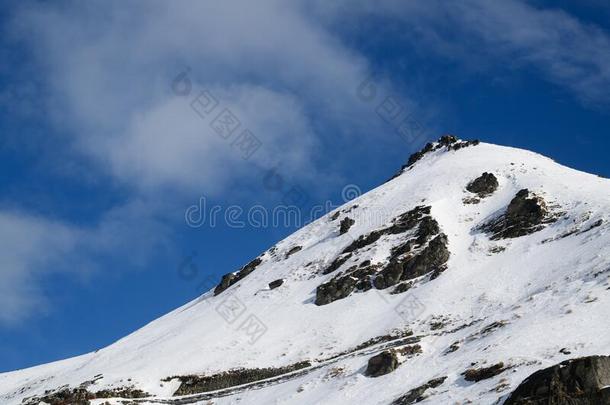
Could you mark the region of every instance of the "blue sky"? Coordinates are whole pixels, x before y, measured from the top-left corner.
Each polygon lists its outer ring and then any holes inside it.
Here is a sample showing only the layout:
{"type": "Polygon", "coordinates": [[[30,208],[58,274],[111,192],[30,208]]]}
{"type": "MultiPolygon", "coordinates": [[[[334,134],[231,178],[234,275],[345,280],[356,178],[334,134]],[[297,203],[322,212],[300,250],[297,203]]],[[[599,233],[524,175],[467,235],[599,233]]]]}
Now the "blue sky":
{"type": "Polygon", "coordinates": [[[534,150],[577,169],[609,177],[610,87],[610,8],[601,1],[456,1],[375,1],[299,2],[160,2],[4,2],[1,11],[0,116],[0,372],[97,350],[197,296],[222,274],[233,271],[292,232],[299,224],[238,224],[244,215],[223,220],[225,214],[258,207],[269,212],[290,201],[298,205],[304,222],[313,206],[342,204],[346,189],[370,190],[390,177],[422,143],[446,133],[534,150]],[[204,198],[207,220],[187,224],[186,217],[204,198]],[[240,126],[215,127],[214,118],[226,109],[240,126]],[[400,109],[397,117],[385,121],[379,110],[388,103],[400,109]],[[211,225],[209,209],[218,206],[222,216],[211,225]],[[406,121],[409,131],[396,132],[406,121]]]}

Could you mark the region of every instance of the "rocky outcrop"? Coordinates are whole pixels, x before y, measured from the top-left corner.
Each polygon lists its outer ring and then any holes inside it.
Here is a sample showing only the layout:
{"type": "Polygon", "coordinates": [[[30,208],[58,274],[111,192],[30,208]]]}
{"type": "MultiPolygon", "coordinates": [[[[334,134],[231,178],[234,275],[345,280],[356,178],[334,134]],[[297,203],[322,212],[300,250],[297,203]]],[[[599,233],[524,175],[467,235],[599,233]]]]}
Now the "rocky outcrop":
{"type": "Polygon", "coordinates": [[[481,198],[483,198],[492,194],[496,191],[499,185],[497,178],[491,173],[484,172],[481,176],[475,179],[468,184],[466,188],[469,192],[476,194],[481,198]]]}
{"type": "Polygon", "coordinates": [[[439,273],[443,271],[443,267],[450,257],[450,253],[447,247],[448,240],[446,235],[440,234],[434,238],[422,252],[405,262],[403,266],[403,272],[402,279],[412,279],[432,272],[435,273],[439,273]]]}
{"type": "Polygon", "coordinates": [[[319,306],[328,304],[339,299],[345,298],[354,291],[358,282],[358,279],[349,275],[341,276],[335,277],[329,281],[317,287],[316,294],[315,304],[319,306]]]}
{"type": "Polygon", "coordinates": [[[322,272],[323,275],[329,274],[335,271],[340,267],[348,260],[351,258],[352,254],[350,253],[348,254],[343,254],[337,257],[329,266],[325,268],[322,272]]]}
{"type": "Polygon", "coordinates": [[[68,388],[50,393],[45,393],[45,395],[40,397],[36,397],[29,399],[24,402],[24,405],[38,405],[41,403],[52,405],[89,405],[91,400],[95,399],[95,395],[87,390],[82,388],[69,389],[68,388]]]}
{"type": "Polygon", "coordinates": [[[275,280],[269,283],[269,289],[273,290],[274,289],[280,287],[284,282],[284,280],[282,279],[277,279],[279,280],[275,280]]]}
{"type": "Polygon", "coordinates": [[[238,271],[234,273],[230,273],[222,276],[221,281],[215,289],[214,291],[214,295],[218,295],[251,273],[261,262],[262,264],[262,259],[259,257],[252,261],[247,264],[238,271]]]}
{"type": "MultiPolygon", "coordinates": [[[[396,235],[412,231],[409,236],[390,249],[390,256],[386,263],[380,263],[370,266],[370,260],[363,261],[358,269],[354,266],[327,282],[319,286],[316,292],[316,305],[324,305],[346,297],[354,291],[366,291],[374,286],[377,289],[384,289],[398,284],[402,281],[414,279],[430,273],[432,278],[436,278],[444,269],[450,254],[447,245],[447,236],[441,233],[439,223],[430,216],[431,206],[419,206],[396,217],[389,226],[371,232],[361,236],[346,247],[343,251],[322,273],[327,274],[336,270],[353,257],[357,258],[361,249],[375,243],[384,235],[396,235]]],[[[411,287],[412,283],[403,283],[402,287],[392,290],[394,294],[406,291],[411,287]]]]}
{"type": "Polygon", "coordinates": [[[274,377],[312,366],[310,361],[304,361],[283,367],[275,368],[237,369],[221,373],[207,376],[190,375],[184,376],[174,376],[163,379],[164,383],[177,378],[181,383],[178,389],[174,392],[174,396],[188,395],[202,393],[232,387],[274,377]]]}
{"type": "Polygon", "coordinates": [[[286,253],[285,259],[289,258],[292,255],[302,250],[302,246],[296,246],[292,248],[286,253]]]}
{"type": "Polygon", "coordinates": [[[545,201],[541,197],[531,194],[528,189],[521,189],[511,201],[504,214],[489,223],[485,224],[481,227],[483,231],[491,234],[490,238],[494,240],[519,237],[533,233],[542,229],[545,223],[552,221],[550,217],[545,201]]]}
{"type": "Polygon", "coordinates": [[[535,372],[519,385],[507,399],[503,405],[605,405],[610,404],[610,356],[593,356],[569,360],[548,368],[535,372]]]}
{"type": "Polygon", "coordinates": [[[483,380],[492,378],[506,370],[505,364],[501,362],[488,367],[478,368],[473,368],[469,369],[462,373],[466,381],[474,382],[478,382],[483,380]]]}
{"type": "Polygon", "coordinates": [[[352,218],[346,217],[340,222],[340,227],[339,234],[342,235],[348,232],[351,227],[355,222],[352,218]]]}
{"type": "Polygon", "coordinates": [[[38,397],[34,397],[24,401],[24,405],[39,405],[41,402],[49,405],[89,405],[91,400],[110,398],[124,398],[128,399],[137,398],[143,398],[151,395],[141,390],[128,387],[122,388],[102,390],[95,392],[91,392],[84,388],[76,388],[72,389],[66,388],[51,392],[47,391],[44,396],[38,397]]]}
{"type": "Polygon", "coordinates": [[[366,235],[361,235],[358,239],[354,241],[343,250],[342,254],[353,252],[373,243],[380,239],[383,234],[383,230],[377,230],[373,231],[366,235]]]}
{"type": "MultiPolygon", "coordinates": [[[[374,284],[377,289],[384,289],[396,285],[402,280],[410,280],[430,273],[434,278],[445,269],[445,265],[450,256],[450,252],[447,246],[448,241],[446,235],[440,234],[430,241],[426,247],[417,254],[409,255],[403,258],[399,257],[393,257],[385,268],[379,273],[375,279],[374,284]]],[[[418,240],[422,238],[423,235],[419,235],[418,240]]],[[[409,289],[406,285],[404,290],[409,289]]]]}
{"type": "Polygon", "coordinates": [[[374,281],[374,285],[377,289],[381,290],[397,284],[400,280],[402,276],[403,272],[403,266],[401,262],[395,261],[391,261],[377,276],[374,281]]]}
{"type": "Polygon", "coordinates": [[[443,384],[447,377],[444,376],[439,378],[433,379],[422,385],[413,389],[406,394],[398,398],[391,403],[391,405],[408,405],[420,402],[425,399],[424,395],[426,391],[430,389],[435,388],[443,384]]]}
{"type": "Polygon", "coordinates": [[[395,353],[390,351],[385,351],[369,359],[367,367],[365,373],[366,376],[371,377],[377,377],[388,374],[395,370],[398,366],[398,359],[395,353]]]}
{"type": "Polygon", "coordinates": [[[365,235],[361,235],[358,239],[354,241],[343,250],[342,254],[354,252],[374,243],[384,235],[393,235],[407,232],[415,228],[419,224],[421,228],[421,222],[426,221],[428,222],[424,225],[424,229],[430,229],[431,226],[430,221],[434,221],[433,229],[438,229],[438,223],[429,216],[431,208],[430,206],[418,206],[413,209],[402,214],[395,218],[390,226],[381,229],[375,230],[365,235]]]}

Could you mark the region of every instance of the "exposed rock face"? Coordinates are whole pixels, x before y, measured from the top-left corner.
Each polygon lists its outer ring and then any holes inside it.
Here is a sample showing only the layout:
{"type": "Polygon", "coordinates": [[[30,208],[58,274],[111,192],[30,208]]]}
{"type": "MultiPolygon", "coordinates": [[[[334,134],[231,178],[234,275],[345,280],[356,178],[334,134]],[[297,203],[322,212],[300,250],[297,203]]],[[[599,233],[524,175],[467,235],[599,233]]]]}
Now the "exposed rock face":
{"type": "Polygon", "coordinates": [[[327,268],[322,271],[322,274],[329,274],[333,272],[343,265],[346,261],[350,259],[352,255],[351,254],[343,254],[337,257],[327,268]]]}
{"type": "Polygon", "coordinates": [[[302,246],[296,246],[292,248],[286,253],[285,259],[296,253],[302,250],[302,246]]]}
{"type": "Polygon", "coordinates": [[[411,155],[410,156],[407,162],[406,167],[409,167],[413,165],[418,161],[425,156],[425,154],[434,150],[435,150],[435,146],[431,143],[427,143],[422,150],[416,152],[411,155]]]}
{"type": "Polygon", "coordinates": [[[353,252],[377,241],[384,233],[380,231],[374,231],[366,235],[362,235],[356,240],[346,247],[342,253],[346,253],[353,252]]]}
{"type": "Polygon", "coordinates": [[[348,217],[345,217],[340,223],[340,229],[339,234],[342,235],[348,232],[351,227],[355,222],[354,220],[348,217]]]}
{"type": "Polygon", "coordinates": [[[403,267],[401,263],[396,261],[392,261],[378,274],[374,281],[375,288],[380,289],[384,289],[397,284],[400,280],[403,273],[403,267]]]}
{"type": "Polygon", "coordinates": [[[281,286],[284,282],[284,280],[282,279],[277,279],[279,280],[275,280],[269,283],[269,288],[272,290],[281,286]]]}
{"type": "Polygon", "coordinates": [[[69,404],[78,405],[89,405],[91,400],[96,398],[93,394],[82,388],[78,388],[74,389],[64,389],[44,396],[39,398],[37,397],[25,402],[25,405],[38,405],[40,402],[52,405],[65,405],[69,404]]]}
{"type": "Polygon", "coordinates": [[[610,356],[593,356],[565,361],[557,365],[535,372],[519,385],[503,405],[605,405],[610,404],[610,356]]]}
{"type": "Polygon", "coordinates": [[[476,382],[487,379],[492,378],[506,370],[504,363],[501,362],[496,364],[489,367],[480,368],[476,369],[470,369],[466,370],[463,374],[465,380],[467,381],[476,382]]]}
{"type": "Polygon", "coordinates": [[[431,272],[440,272],[443,270],[442,266],[447,262],[450,256],[450,253],[447,247],[447,235],[441,234],[434,238],[422,252],[406,262],[403,267],[403,272],[402,279],[408,279],[415,278],[431,272]]]}
{"type": "Polygon", "coordinates": [[[438,223],[433,219],[426,216],[430,214],[431,206],[418,206],[413,209],[402,214],[394,219],[393,223],[388,227],[373,231],[368,234],[361,236],[345,248],[342,253],[350,253],[372,244],[379,240],[383,235],[387,235],[404,233],[413,229],[423,221],[428,221],[421,232],[425,232],[426,229],[438,229],[438,223]],[[435,226],[429,222],[434,221],[435,226]]]}
{"type": "Polygon", "coordinates": [[[350,275],[335,277],[328,282],[317,287],[315,304],[319,306],[328,304],[333,301],[347,297],[356,287],[358,280],[350,275]]]}
{"type": "Polygon", "coordinates": [[[38,405],[41,403],[52,405],[89,405],[91,400],[97,399],[114,398],[143,398],[151,395],[139,389],[125,387],[111,390],[101,390],[97,392],[91,392],[84,388],[77,388],[71,389],[67,388],[48,393],[41,397],[34,397],[25,402],[24,405],[38,405]]]}
{"type": "Polygon", "coordinates": [[[255,259],[241,268],[238,272],[234,273],[230,273],[222,276],[221,281],[214,291],[214,295],[217,295],[221,293],[231,286],[239,281],[255,270],[256,267],[261,263],[262,263],[262,259],[260,257],[255,259]]]}
{"type": "Polygon", "coordinates": [[[425,399],[424,395],[426,391],[432,388],[435,388],[443,384],[447,377],[446,376],[438,378],[429,381],[425,384],[413,389],[406,394],[400,397],[393,401],[391,405],[408,405],[420,402],[425,399]]]}
{"type": "MultiPolygon", "coordinates": [[[[447,238],[445,234],[440,234],[430,241],[428,245],[422,251],[415,255],[406,256],[405,258],[393,257],[390,262],[379,274],[376,278],[374,284],[377,289],[384,289],[394,285],[403,280],[407,280],[419,277],[429,273],[438,274],[444,270],[444,266],[450,257],[450,253],[447,247],[447,238]]],[[[423,235],[419,235],[418,240],[422,239],[423,235]]]]}
{"type": "Polygon", "coordinates": [[[207,376],[190,375],[184,376],[175,376],[166,378],[162,381],[170,381],[176,378],[180,380],[181,384],[174,394],[174,396],[188,395],[212,391],[249,383],[285,374],[311,366],[310,361],[304,361],[283,367],[275,368],[237,369],[221,373],[207,376]]]}
{"type": "Polygon", "coordinates": [[[545,201],[540,197],[534,195],[530,197],[530,192],[526,189],[521,189],[511,201],[503,215],[490,223],[483,225],[482,229],[487,232],[491,233],[491,239],[494,240],[518,237],[533,233],[541,229],[544,223],[549,221],[548,210],[545,201]]]}
{"type": "Polygon", "coordinates": [[[491,173],[484,172],[482,175],[469,183],[466,188],[469,192],[477,194],[479,197],[483,198],[494,193],[498,187],[499,184],[497,178],[491,173]]]}
{"type": "Polygon", "coordinates": [[[388,374],[393,371],[398,367],[398,358],[393,352],[385,351],[369,359],[365,375],[371,377],[378,377],[383,375],[388,374]]]}
{"type": "MultiPolygon", "coordinates": [[[[385,235],[397,235],[409,232],[408,236],[390,249],[390,256],[387,262],[371,265],[369,260],[360,263],[360,269],[353,266],[328,282],[319,286],[316,292],[316,305],[324,305],[339,299],[345,298],[355,290],[365,291],[371,288],[384,289],[398,284],[402,281],[414,279],[427,274],[431,274],[431,278],[435,278],[444,270],[450,254],[447,245],[448,241],[446,235],[440,233],[440,227],[437,221],[430,216],[431,206],[419,206],[396,217],[389,226],[371,232],[361,236],[346,247],[343,251],[322,273],[327,274],[336,270],[353,257],[359,257],[361,249],[375,243],[385,235]]],[[[400,289],[395,289],[392,293],[399,293],[407,290],[413,285],[405,283],[400,289]]]]}

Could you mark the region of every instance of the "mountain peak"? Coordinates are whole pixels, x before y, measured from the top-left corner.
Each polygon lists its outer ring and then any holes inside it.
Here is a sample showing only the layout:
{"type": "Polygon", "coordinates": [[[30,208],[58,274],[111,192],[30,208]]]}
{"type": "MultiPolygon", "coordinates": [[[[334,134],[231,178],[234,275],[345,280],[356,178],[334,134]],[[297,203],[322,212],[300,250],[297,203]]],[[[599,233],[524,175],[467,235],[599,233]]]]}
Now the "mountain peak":
{"type": "MultiPolygon", "coordinates": [[[[236,271],[225,275],[216,288],[103,350],[64,361],[0,375],[0,398],[3,403],[60,403],[58,398],[84,397],[83,401],[118,403],[142,396],[152,403],[236,403],[260,404],[276,402],[301,404],[342,404],[356,402],[402,404],[425,398],[431,403],[469,403],[490,404],[505,400],[530,374],[570,359],[607,354],[610,343],[606,324],[610,314],[610,238],[608,222],[610,209],[610,181],[561,166],[550,159],[528,151],[444,136],[415,153],[394,178],[294,233],[236,271]]],[[[531,386],[518,392],[532,392],[531,386]]]]}

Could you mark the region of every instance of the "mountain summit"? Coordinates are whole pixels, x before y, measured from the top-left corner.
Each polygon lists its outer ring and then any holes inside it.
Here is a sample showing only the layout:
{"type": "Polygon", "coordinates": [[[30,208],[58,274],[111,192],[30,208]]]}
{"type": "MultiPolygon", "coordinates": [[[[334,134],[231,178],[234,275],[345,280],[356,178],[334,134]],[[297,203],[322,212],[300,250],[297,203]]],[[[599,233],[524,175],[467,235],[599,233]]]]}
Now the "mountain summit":
{"type": "Polygon", "coordinates": [[[0,404],[120,404],[141,403],[184,404],[414,404],[610,404],[610,225],[610,180],[563,167],[550,159],[528,151],[445,136],[414,154],[391,180],[295,232],[235,272],[225,275],[214,289],[104,349],[75,358],[0,375],[0,404]]]}

